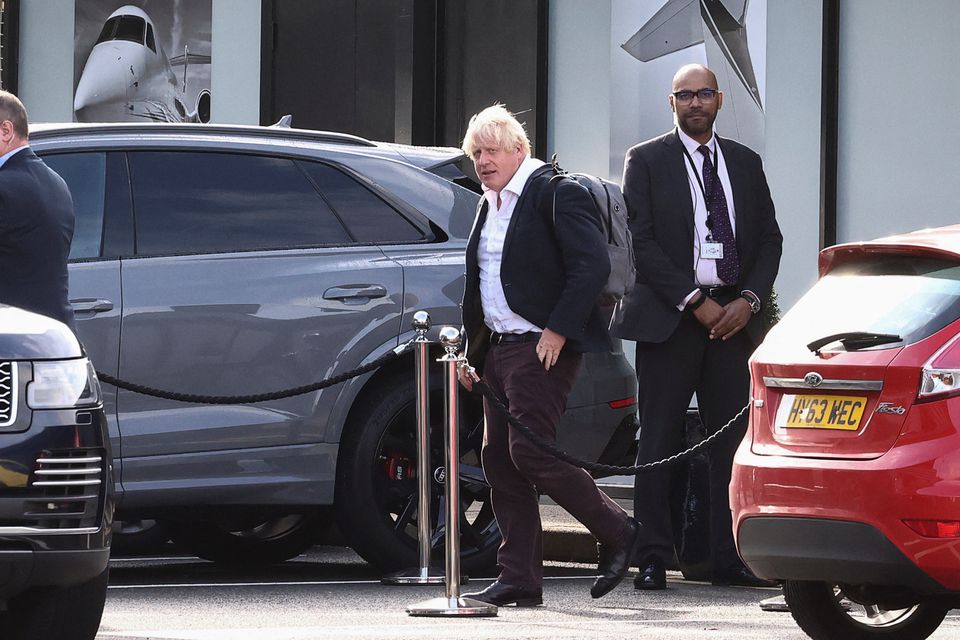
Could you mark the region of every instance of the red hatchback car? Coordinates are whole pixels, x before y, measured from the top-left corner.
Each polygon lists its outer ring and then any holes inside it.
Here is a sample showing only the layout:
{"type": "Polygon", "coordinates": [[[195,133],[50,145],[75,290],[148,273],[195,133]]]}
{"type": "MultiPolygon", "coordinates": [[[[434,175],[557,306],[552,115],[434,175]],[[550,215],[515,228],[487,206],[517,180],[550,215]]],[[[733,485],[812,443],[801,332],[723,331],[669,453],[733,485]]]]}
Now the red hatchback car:
{"type": "Polygon", "coordinates": [[[819,258],[820,281],[775,326],[751,359],[752,394],[749,429],[736,455],[730,491],[735,537],[742,560],[760,577],[784,581],[784,592],[792,615],[807,634],[816,639],[922,639],[933,633],[951,608],[960,608],[960,229],[959,225],[825,248],[819,258]]]}

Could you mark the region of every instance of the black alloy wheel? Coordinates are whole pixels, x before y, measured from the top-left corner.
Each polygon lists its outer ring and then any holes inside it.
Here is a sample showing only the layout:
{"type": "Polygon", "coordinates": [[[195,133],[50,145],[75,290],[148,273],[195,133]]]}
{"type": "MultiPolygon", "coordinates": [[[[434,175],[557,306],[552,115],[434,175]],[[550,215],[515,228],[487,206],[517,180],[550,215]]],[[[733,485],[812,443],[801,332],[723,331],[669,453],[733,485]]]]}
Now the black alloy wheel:
{"type": "MultiPolygon", "coordinates": [[[[392,380],[360,413],[342,440],[336,487],[338,522],[344,538],[362,557],[385,572],[414,568],[418,565],[418,534],[419,518],[416,441],[415,388],[409,375],[392,380]]],[[[488,573],[495,569],[497,552],[501,539],[490,501],[490,489],[483,475],[480,458],[483,430],[480,405],[462,393],[459,446],[460,452],[460,555],[463,572],[475,574],[488,573]]],[[[431,395],[430,448],[430,502],[431,556],[434,565],[443,566],[445,540],[444,515],[445,511],[443,398],[440,389],[433,389],[431,395]]]]}

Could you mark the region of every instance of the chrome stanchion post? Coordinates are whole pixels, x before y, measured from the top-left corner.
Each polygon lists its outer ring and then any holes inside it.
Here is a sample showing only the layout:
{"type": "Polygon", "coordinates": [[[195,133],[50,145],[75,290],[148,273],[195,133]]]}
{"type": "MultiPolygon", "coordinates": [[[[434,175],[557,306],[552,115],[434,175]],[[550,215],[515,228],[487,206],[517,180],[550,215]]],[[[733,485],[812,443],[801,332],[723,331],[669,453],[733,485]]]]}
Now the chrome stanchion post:
{"type": "Polygon", "coordinates": [[[497,616],[497,606],[460,596],[460,551],[459,528],[460,503],[459,484],[459,455],[458,382],[457,370],[463,359],[457,354],[461,342],[459,329],[445,326],[440,332],[440,341],[446,353],[439,361],[443,363],[445,400],[444,410],[445,422],[445,471],[446,533],[445,537],[446,567],[446,596],[429,600],[407,607],[407,613],[412,616],[497,616]]]}
{"type": "Polygon", "coordinates": [[[431,326],[430,315],[425,311],[416,311],[412,322],[416,335],[413,341],[415,346],[416,416],[416,421],[418,500],[418,521],[419,567],[403,571],[383,578],[381,583],[392,585],[427,585],[444,583],[444,576],[441,570],[431,565],[430,480],[432,476],[430,468],[429,419],[429,350],[430,342],[427,337],[427,333],[431,326]]]}

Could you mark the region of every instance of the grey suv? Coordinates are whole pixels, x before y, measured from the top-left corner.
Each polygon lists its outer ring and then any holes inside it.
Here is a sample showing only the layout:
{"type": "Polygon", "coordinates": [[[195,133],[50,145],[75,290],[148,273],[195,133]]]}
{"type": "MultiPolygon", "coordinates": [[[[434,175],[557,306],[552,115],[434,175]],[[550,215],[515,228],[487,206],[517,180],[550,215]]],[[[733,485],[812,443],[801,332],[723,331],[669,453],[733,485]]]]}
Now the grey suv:
{"type": "MultiPolygon", "coordinates": [[[[76,203],[77,229],[71,254],[71,294],[81,338],[99,372],[152,387],[205,395],[245,395],[300,386],[354,369],[412,337],[412,314],[420,309],[430,312],[435,327],[459,322],[465,242],[475,214],[477,194],[459,185],[461,151],[378,143],[347,135],[268,127],[151,124],[147,125],[36,125],[31,131],[31,147],[68,182],[76,203]]],[[[168,527],[174,539],[201,557],[222,561],[276,561],[293,557],[316,541],[320,530],[336,519],[345,541],[369,561],[386,570],[415,565],[417,520],[414,469],[412,357],[404,357],[372,373],[322,391],[272,402],[218,406],[164,400],[104,386],[104,400],[115,456],[119,519],[156,519],[168,527]]],[[[572,397],[561,443],[573,452],[590,459],[618,460],[633,438],[636,382],[620,352],[590,358],[572,397]]],[[[463,558],[467,568],[492,566],[499,538],[478,458],[482,429],[478,402],[468,399],[464,412],[462,484],[464,497],[463,558]]],[[[435,430],[434,464],[441,464],[441,429],[435,430]]],[[[442,509],[438,490],[430,518],[435,522],[442,509]]]]}

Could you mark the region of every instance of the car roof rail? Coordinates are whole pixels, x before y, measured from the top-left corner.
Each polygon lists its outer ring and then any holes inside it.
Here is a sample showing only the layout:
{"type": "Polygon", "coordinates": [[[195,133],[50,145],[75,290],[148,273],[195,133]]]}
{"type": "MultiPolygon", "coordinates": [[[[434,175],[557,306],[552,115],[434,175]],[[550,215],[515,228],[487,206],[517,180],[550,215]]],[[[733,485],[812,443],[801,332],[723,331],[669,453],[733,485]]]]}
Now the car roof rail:
{"type": "Polygon", "coordinates": [[[280,124],[289,116],[284,116],[275,126],[185,123],[31,123],[29,134],[30,138],[36,140],[55,137],[67,132],[83,133],[88,132],[104,133],[149,134],[158,132],[188,134],[208,134],[293,139],[308,141],[370,147],[378,146],[375,142],[351,134],[284,127],[280,124]]]}

